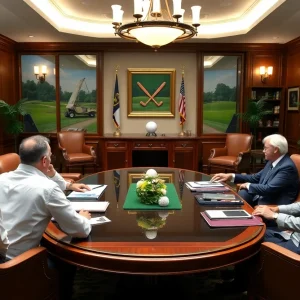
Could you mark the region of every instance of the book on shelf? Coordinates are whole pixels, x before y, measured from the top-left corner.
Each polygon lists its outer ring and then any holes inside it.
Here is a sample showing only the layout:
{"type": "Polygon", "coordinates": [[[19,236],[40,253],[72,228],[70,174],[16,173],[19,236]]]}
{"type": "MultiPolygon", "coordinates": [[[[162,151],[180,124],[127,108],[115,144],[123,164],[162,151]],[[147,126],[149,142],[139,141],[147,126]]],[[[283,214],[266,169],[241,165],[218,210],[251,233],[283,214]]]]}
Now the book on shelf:
{"type": "Polygon", "coordinates": [[[71,203],[73,207],[76,211],[85,210],[92,212],[105,212],[109,204],[109,202],[107,201],[92,201],[94,202],[86,201],[71,201],[71,203]]]}
{"type": "Polygon", "coordinates": [[[263,226],[264,224],[261,220],[261,218],[257,216],[253,216],[252,218],[246,219],[217,219],[213,220],[208,217],[205,212],[202,212],[200,213],[206,222],[209,226],[214,228],[217,227],[239,227],[258,226],[263,226]]]}
{"type": "Polygon", "coordinates": [[[91,189],[90,191],[86,190],[85,192],[80,192],[72,191],[68,196],[67,194],[67,199],[72,200],[96,200],[101,196],[105,189],[106,189],[107,185],[101,184],[95,185],[91,184],[87,184],[91,189]]]}
{"type": "MultiPolygon", "coordinates": [[[[201,194],[197,194],[194,196],[197,201],[200,205],[215,206],[242,206],[244,203],[242,199],[236,197],[236,198],[231,199],[221,198],[215,199],[203,198],[203,193],[199,193],[201,194]]],[[[211,194],[213,194],[212,192],[211,194]]]]}

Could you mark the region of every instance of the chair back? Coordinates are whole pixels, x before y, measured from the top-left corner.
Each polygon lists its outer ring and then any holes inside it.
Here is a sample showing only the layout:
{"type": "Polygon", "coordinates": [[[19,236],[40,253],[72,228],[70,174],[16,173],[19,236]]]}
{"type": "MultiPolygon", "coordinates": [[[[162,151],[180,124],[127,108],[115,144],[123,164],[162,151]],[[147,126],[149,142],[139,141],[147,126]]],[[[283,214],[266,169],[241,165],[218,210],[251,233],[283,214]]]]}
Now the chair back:
{"type": "Polygon", "coordinates": [[[57,133],[59,147],[65,148],[67,153],[82,153],[83,151],[83,146],[85,143],[85,133],[82,131],[62,131],[57,133]]]}
{"type": "Polygon", "coordinates": [[[292,154],[290,157],[295,164],[298,171],[299,181],[299,190],[298,195],[295,201],[295,202],[299,202],[300,200],[300,155],[296,154],[292,154]]]}
{"type": "Polygon", "coordinates": [[[238,156],[240,152],[244,152],[252,150],[251,149],[253,136],[250,134],[231,133],[233,134],[227,134],[226,141],[227,155],[230,156],[238,156]]]}
{"type": "Polygon", "coordinates": [[[18,154],[16,153],[7,153],[9,154],[0,155],[0,174],[6,172],[12,171],[16,169],[20,163],[20,158],[18,154]]]}

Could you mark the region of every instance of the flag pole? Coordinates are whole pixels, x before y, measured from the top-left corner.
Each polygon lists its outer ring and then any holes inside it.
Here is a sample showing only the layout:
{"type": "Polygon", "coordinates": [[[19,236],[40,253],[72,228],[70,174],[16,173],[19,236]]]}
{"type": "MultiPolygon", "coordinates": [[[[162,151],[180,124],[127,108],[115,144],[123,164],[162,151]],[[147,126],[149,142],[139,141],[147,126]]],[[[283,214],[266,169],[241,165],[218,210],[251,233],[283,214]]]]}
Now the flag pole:
{"type": "MultiPolygon", "coordinates": [[[[184,136],[185,134],[183,129],[184,127],[184,122],[180,116],[181,124],[181,132],[177,135],[180,136],[184,136]]],[[[182,79],[184,79],[184,67],[183,65],[181,69],[182,73],[182,79]]],[[[180,110],[179,108],[179,113],[181,114],[180,110]]],[[[180,96],[183,97],[183,95],[180,96]]],[[[180,103],[179,104],[180,106],[180,103]]]]}
{"type": "MultiPolygon", "coordinates": [[[[120,128],[120,124],[117,128],[116,126],[116,130],[113,134],[113,136],[121,136],[120,128]]],[[[116,75],[116,79],[117,77],[117,76],[119,65],[116,65],[116,70],[115,68],[116,75]]],[[[120,97],[118,96],[120,95],[116,95],[116,90],[114,92],[114,98],[118,97],[116,96],[120,97]]],[[[118,91],[117,91],[118,94],[120,92],[118,91]]]]}

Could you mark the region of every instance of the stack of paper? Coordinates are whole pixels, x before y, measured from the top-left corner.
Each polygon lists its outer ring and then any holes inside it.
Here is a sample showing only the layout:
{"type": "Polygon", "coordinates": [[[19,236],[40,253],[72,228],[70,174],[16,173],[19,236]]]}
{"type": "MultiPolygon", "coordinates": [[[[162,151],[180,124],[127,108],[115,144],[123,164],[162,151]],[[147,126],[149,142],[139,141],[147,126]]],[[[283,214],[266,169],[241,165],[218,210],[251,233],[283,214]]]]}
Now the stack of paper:
{"type": "Polygon", "coordinates": [[[186,183],[186,187],[190,189],[193,192],[212,193],[210,192],[225,192],[231,190],[226,186],[224,186],[224,184],[219,182],[201,181],[191,181],[193,182],[188,182],[186,183]]]}
{"type": "Polygon", "coordinates": [[[104,191],[106,189],[107,185],[101,184],[103,185],[95,185],[90,184],[86,185],[88,186],[92,189],[89,191],[82,192],[78,192],[72,191],[67,197],[67,199],[72,200],[85,200],[83,199],[97,200],[101,195],[104,191]]]}
{"type": "Polygon", "coordinates": [[[109,204],[109,202],[105,201],[99,201],[89,202],[85,201],[79,202],[74,202],[72,201],[71,203],[73,207],[76,211],[85,210],[92,212],[105,212],[109,204]]]}

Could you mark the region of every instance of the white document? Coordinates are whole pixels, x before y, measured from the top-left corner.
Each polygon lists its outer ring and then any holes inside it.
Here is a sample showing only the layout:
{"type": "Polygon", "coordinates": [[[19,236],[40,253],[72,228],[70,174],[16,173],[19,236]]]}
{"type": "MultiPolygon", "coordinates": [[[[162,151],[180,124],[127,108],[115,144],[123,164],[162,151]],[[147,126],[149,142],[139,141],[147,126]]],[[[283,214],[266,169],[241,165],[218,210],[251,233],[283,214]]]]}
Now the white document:
{"type": "Polygon", "coordinates": [[[197,188],[212,187],[220,187],[224,186],[223,184],[218,182],[202,181],[193,181],[186,183],[193,188],[197,188]]]}
{"type": "Polygon", "coordinates": [[[103,224],[109,222],[111,222],[111,220],[104,216],[100,216],[100,217],[91,218],[89,221],[90,224],[92,225],[96,225],[103,224]]]}
{"type": "Polygon", "coordinates": [[[91,189],[90,191],[80,192],[72,191],[67,197],[67,199],[71,200],[72,199],[76,200],[85,199],[93,199],[97,200],[101,195],[104,191],[106,189],[107,185],[101,184],[96,185],[88,184],[88,185],[91,189]]]}
{"type": "Polygon", "coordinates": [[[71,201],[71,203],[73,207],[76,211],[85,210],[92,212],[105,212],[109,204],[109,202],[105,201],[99,201],[89,202],[85,201],[79,202],[71,201]]]}

